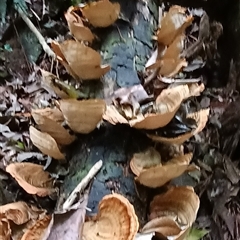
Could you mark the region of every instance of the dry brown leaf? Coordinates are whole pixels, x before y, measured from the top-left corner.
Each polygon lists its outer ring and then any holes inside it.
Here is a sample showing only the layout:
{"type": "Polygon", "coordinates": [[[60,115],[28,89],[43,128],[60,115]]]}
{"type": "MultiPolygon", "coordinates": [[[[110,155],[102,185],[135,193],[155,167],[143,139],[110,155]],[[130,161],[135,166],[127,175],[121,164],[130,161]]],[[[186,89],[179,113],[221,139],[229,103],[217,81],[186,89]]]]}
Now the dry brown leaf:
{"type": "Polygon", "coordinates": [[[31,219],[37,219],[38,215],[38,213],[34,211],[24,202],[13,202],[15,203],[11,203],[4,205],[0,206],[0,214],[5,214],[5,215],[7,219],[12,221],[16,224],[19,225],[23,224],[27,222],[31,219]]]}
{"type": "Polygon", "coordinates": [[[30,126],[29,130],[30,134],[30,138],[33,143],[41,152],[54,158],[55,159],[60,160],[64,160],[65,158],[65,157],[60,151],[56,142],[54,138],[47,133],[42,133],[32,126],[30,126]]]}
{"type": "Polygon", "coordinates": [[[177,36],[183,33],[187,27],[191,24],[193,20],[193,16],[187,16],[185,13],[186,9],[179,6],[172,6],[166,14],[162,19],[161,24],[161,28],[159,29],[157,34],[158,42],[163,44],[167,46],[171,44],[177,36]]]}
{"type": "Polygon", "coordinates": [[[59,100],[60,108],[61,110],[67,123],[72,130],[78,133],[81,133],[86,134],[94,130],[102,119],[102,115],[104,114],[106,107],[105,101],[100,99],[88,100],[79,101],[74,99],[68,99],[64,100],[59,100]]]}
{"type": "Polygon", "coordinates": [[[173,218],[172,216],[161,216],[163,217],[158,217],[151,220],[147,223],[144,226],[141,232],[144,233],[149,233],[153,232],[160,233],[165,236],[173,236],[177,235],[181,232],[181,228],[180,227],[173,218]]]}
{"type": "Polygon", "coordinates": [[[91,221],[85,222],[83,229],[83,240],[90,239],[95,239],[93,240],[102,239],[107,239],[111,240],[116,239],[129,240],[133,240],[138,230],[139,226],[138,220],[133,207],[127,199],[121,195],[117,194],[110,194],[112,195],[107,195],[103,198],[99,204],[99,211],[95,221],[91,221]]]}
{"type": "Polygon", "coordinates": [[[11,238],[11,231],[9,222],[6,217],[5,215],[0,213],[0,230],[1,228],[0,233],[0,240],[10,240],[11,238]]]}
{"type": "Polygon", "coordinates": [[[88,47],[81,43],[73,40],[67,40],[62,43],[58,43],[54,41],[51,44],[53,50],[58,57],[59,61],[63,64],[67,71],[77,80],[93,80],[98,79],[110,70],[110,65],[101,65],[101,55],[97,52],[89,47],[88,47]]]}
{"type": "Polygon", "coordinates": [[[53,187],[53,179],[51,178],[49,173],[43,170],[43,166],[31,163],[12,163],[6,167],[6,171],[10,174],[27,193],[31,194],[35,194],[42,197],[49,195],[55,192],[55,190],[53,187]]]}
{"type": "Polygon", "coordinates": [[[114,125],[118,124],[116,123],[124,124],[128,124],[127,118],[126,120],[123,116],[122,116],[114,105],[108,105],[107,107],[106,105],[106,110],[103,115],[103,119],[114,125]]]}
{"type": "Polygon", "coordinates": [[[172,159],[167,162],[166,164],[162,165],[157,165],[157,166],[142,170],[136,180],[137,181],[144,185],[148,187],[154,188],[163,186],[166,183],[173,179],[178,177],[188,170],[190,161],[191,161],[192,157],[192,153],[190,153],[172,159]]]}
{"type": "Polygon", "coordinates": [[[192,132],[181,135],[175,138],[169,138],[157,136],[149,134],[147,134],[148,137],[157,142],[161,142],[167,144],[181,144],[183,143],[190,138],[195,135],[202,131],[206,124],[207,123],[210,109],[206,109],[202,110],[198,111],[200,112],[193,113],[188,115],[187,117],[192,118],[196,121],[197,125],[197,128],[194,130],[192,132]]]}
{"type": "Polygon", "coordinates": [[[32,116],[38,127],[41,131],[47,133],[56,140],[57,144],[64,145],[68,145],[70,144],[76,139],[75,136],[70,134],[68,130],[63,127],[62,125],[51,119],[43,115],[42,112],[40,114],[38,111],[34,110],[32,110],[32,116]]]}
{"type": "Polygon", "coordinates": [[[108,0],[100,0],[102,1],[92,2],[85,6],[81,9],[83,15],[90,23],[92,25],[95,27],[107,27],[113,24],[118,18],[120,11],[120,4],[118,3],[112,3],[108,0]]]}
{"type": "Polygon", "coordinates": [[[76,39],[79,41],[86,41],[90,43],[92,43],[94,36],[89,28],[88,28],[84,26],[80,16],[74,12],[74,8],[75,7],[71,6],[64,15],[67,21],[69,29],[71,33],[74,37],[76,39]]]}
{"type": "Polygon", "coordinates": [[[48,236],[50,232],[52,224],[52,216],[50,215],[46,215],[45,217],[38,220],[33,226],[28,229],[27,230],[22,237],[21,240],[40,240],[47,239],[48,236]]]}
{"type": "Polygon", "coordinates": [[[149,168],[157,165],[161,165],[161,156],[159,152],[154,148],[152,147],[147,148],[144,152],[136,153],[133,156],[133,157],[130,162],[130,167],[132,171],[135,175],[139,176],[140,172],[144,169],[148,169],[149,168]]]}
{"type": "Polygon", "coordinates": [[[182,231],[177,235],[171,239],[179,239],[181,235],[185,233],[188,228],[192,225],[196,218],[197,213],[199,208],[200,201],[198,197],[195,193],[193,188],[189,186],[184,186],[178,187],[172,186],[166,193],[155,196],[153,200],[150,205],[150,219],[154,219],[160,217],[170,217],[175,220],[177,225],[181,226],[182,231]]]}

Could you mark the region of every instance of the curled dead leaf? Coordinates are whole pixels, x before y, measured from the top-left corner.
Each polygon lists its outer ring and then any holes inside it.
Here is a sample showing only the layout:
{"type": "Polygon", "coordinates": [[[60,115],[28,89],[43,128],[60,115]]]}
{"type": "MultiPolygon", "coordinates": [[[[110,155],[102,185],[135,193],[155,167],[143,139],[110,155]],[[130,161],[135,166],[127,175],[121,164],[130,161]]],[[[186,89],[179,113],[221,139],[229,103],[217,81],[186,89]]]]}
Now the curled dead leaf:
{"type": "Polygon", "coordinates": [[[0,213],[0,230],[1,228],[0,233],[0,240],[10,240],[11,238],[11,230],[10,225],[8,220],[4,214],[0,213]]]}
{"type": "Polygon", "coordinates": [[[113,24],[118,18],[120,11],[120,4],[118,3],[112,3],[108,0],[101,0],[96,2],[92,2],[85,6],[81,9],[83,15],[90,23],[92,25],[95,27],[107,27],[113,24]]]}
{"type": "Polygon", "coordinates": [[[114,125],[118,124],[116,123],[124,124],[128,124],[128,121],[122,116],[114,105],[108,105],[107,107],[106,105],[106,110],[103,115],[103,119],[114,125]]]}
{"type": "Polygon", "coordinates": [[[67,123],[72,130],[78,133],[81,133],[86,134],[94,130],[102,119],[102,115],[104,114],[106,107],[105,101],[100,99],[88,100],[79,101],[74,99],[65,99],[67,100],[63,100],[59,101],[60,107],[61,110],[67,123]]]}
{"type": "Polygon", "coordinates": [[[61,145],[68,145],[72,143],[75,139],[75,136],[71,135],[68,130],[63,127],[62,125],[51,119],[43,115],[42,113],[44,110],[43,108],[41,113],[38,112],[40,111],[32,110],[31,114],[34,119],[34,120],[38,126],[39,129],[43,132],[47,133],[56,140],[57,143],[61,145]]]}
{"type": "Polygon", "coordinates": [[[28,229],[27,230],[22,237],[21,240],[26,240],[47,239],[49,235],[53,223],[52,218],[52,216],[50,215],[46,215],[46,216],[36,221],[36,222],[33,226],[28,229]]]}
{"type": "Polygon", "coordinates": [[[72,40],[68,40],[60,43],[53,41],[51,44],[53,50],[58,57],[59,60],[70,74],[77,80],[87,80],[98,79],[110,70],[110,65],[105,65],[101,66],[101,55],[97,52],[91,48],[84,45],[79,42],[72,40]]]}
{"type": "Polygon", "coordinates": [[[84,223],[83,232],[83,239],[92,239],[97,240],[102,238],[111,240],[114,239],[133,240],[138,230],[139,226],[138,220],[133,207],[127,199],[121,195],[117,194],[110,194],[112,195],[107,195],[103,198],[99,204],[99,211],[96,220],[90,221],[84,223]]]}
{"type": "Polygon", "coordinates": [[[186,12],[186,9],[176,5],[171,7],[164,17],[162,18],[161,23],[161,28],[159,29],[157,34],[158,42],[163,44],[167,46],[171,44],[177,36],[183,33],[187,27],[191,24],[193,20],[193,16],[187,16],[185,12],[186,12]]]}
{"type": "Polygon", "coordinates": [[[151,147],[149,148],[143,152],[137,153],[134,154],[133,157],[130,162],[130,167],[132,171],[135,175],[139,176],[140,172],[144,169],[148,169],[149,168],[157,165],[161,165],[161,156],[160,154],[155,148],[151,147]]]}
{"type": "Polygon", "coordinates": [[[47,196],[55,192],[55,190],[53,187],[53,180],[48,172],[44,171],[43,166],[31,163],[12,163],[6,167],[6,172],[8,172],[28,194],[35,194],[41,197],[47,196]]]}
{"type": "Polygon", "coordinates": [[[94,36],[89,28],[88,28],[84,26],[80,16],[74,12],[74,8],[75,7],[71,6],[64,15],[67,21],[69,29],[71,33],[74,37],[76,39],[79,41],[86,41],[90,43],[92,43],[94,36]]]}
{"type": "Polygon", "coordinates": [[[168,161],[166,164],[162,165],[157,165],[157,166],[142,170],[136,179],[136,181],[137,181],[144,185],[148,187],[154,188],[163,186],[166,183],[173,179],[178,177],[188,170],[190,161],[191,161],[192,157],[192,153],[190,153],[180,156],[179,156],[168,161]]]}
{"type": "MultiPolygon", "coordinates": [[[[195,221],[196,217],[199,207],[200,201],[193,188],[188,186],[184,186],[178,187],[172,186],[168,191],[162,194],[155,196],[153,200],[150,205],[150,220],[157,219],[157,218],[161,219],[163,217],[168,218],[174,220],[177,225],[181,228],[181,232],[175,236],[171,235],[164,235],[168,232],[159,232],[167,237],[171,236],[173,240],[174,239],[179,239],[193,223],[195,221]]],[[[154,220],[155,225],[154,223],[149,224],[144,227],[145,231],[149,231],[151,228],[153,225],[156,230],[157,228],[157,224],[158,220],[154,220]]],[[[159,227],[158,230],[162,230],[159,227]]],[[[161,221],[158,222],[161,223],[161,221]]],[[[169,226],[164,226],[167,227],[169,226]]]]}
{"type": "Polygon", "coordinates": [[[50,134],[46,133],[42,133],[32,126],[30,126],[29,130],[30,134],[30,138],[33,143],[41,152],[54,158],[55,159],[60,160],[64,160],[65,158],[65,156],[61,153],[55,140],[50,134]]]}
{"type": "Polygon", "coordinates": [[[37,218],[38,214],[31,209],[25,202],[13,202],[15,203],[11,203],[4,205],[0,206],[0,214],[5,214],[5,215],[7,219],[12,221],[16,224],[19,225],[23,224],[27,222],[31,219],[37,218]]]}
{"type": "Polygon", "coordinates": [[[196,134],[197,134],[202,131],[206,124],[207,123],[210,109],[203,109],[205,110],[201,110],[198,112],[193,113],[188,115],[187,117],[192,118],[196,121],[197,125],[197,128],[194,130],[192,132],[181,135],[175,138],[169,138],[157,136],[149,134],[147,134],[148,137],[157,142],[161,142],[167,144],[181,144],[196,134]]]}

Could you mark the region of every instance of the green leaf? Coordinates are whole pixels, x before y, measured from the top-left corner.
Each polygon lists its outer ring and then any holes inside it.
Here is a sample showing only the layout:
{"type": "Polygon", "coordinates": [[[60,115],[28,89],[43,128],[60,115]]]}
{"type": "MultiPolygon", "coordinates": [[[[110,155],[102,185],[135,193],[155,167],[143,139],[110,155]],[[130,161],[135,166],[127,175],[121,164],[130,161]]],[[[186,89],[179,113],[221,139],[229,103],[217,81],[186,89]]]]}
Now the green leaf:
{"type": "Polygon", "coordinates": [[[22,150],[26,149],[25,148],[24,143],[23,143],[19,141],[16,142],[16,147],[17,147],[22,150]]]}
{"type": "Polygon", "coordinates": [[[208,233],[210,232],[204,229],[200,229],[202,230],[192,227],[190,233],[189,231],[189,235],[186,238],[186,240],[200,240],[208,233]]]}

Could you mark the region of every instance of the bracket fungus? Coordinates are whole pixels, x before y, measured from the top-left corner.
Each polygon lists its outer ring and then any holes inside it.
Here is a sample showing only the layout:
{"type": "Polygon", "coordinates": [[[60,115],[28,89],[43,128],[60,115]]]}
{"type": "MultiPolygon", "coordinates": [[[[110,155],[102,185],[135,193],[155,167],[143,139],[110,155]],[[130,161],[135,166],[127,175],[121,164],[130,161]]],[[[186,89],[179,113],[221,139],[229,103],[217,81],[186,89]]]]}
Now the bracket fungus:
{"type": "Polygon", "coordinates": [[[97,215],[95,220],[85,222],[83,228],[83,240],[96,240],[100,239],[119,240],[132,240],[134,239],[139,227],[138,219],[135,213],[134,207],[130,203],[126,198],[119,194],[110,194],[112,195],[107,195],[103,198],[99,204],[99,211],[97,215]]]}
{"type": "Polygon", "coordinates": [[[142,232],[145,233],[154,232],[158,233],[175,240],[179,240],[183,238],[181,238],[192,225],[196,218],[200,202],[199,198],[194,191],[192,187],[186,186],[176,187],[172,186],[168,191],[162,194],[155,196],[153,200],[150,205],[150,211],[149,222],[143,227],[142,232]]]}
{"type": "Polygon", "coordinates": [[[30,126],[29,130],[30,134],[30,138],[33,143],[41,152],[54,158],[55,159],[60,160],[64,160],[65,158],[64,154],[60,152],[58,145],[56,141],[50,134],[41,132],[32,126],[30,126]]]}
{"type": "Polygon", "coordinates": [[[145,169],[142,170],[136,178],[136,181],[146,186],[153,188],[160,187],[171,180],[178,177],[184,173],[184,172],[189,170],[192,171],[193,167],[193,166],[189,164],[192,158],[192,153],[191,153],[180,156],[179,156],[170,160],[164,164],[159,164],[155,166],[145,169]]]}
{"type": "Polygon", "coordinates": [[[169,46],[174,40],[177,36],[183,33],[188,26],[192,23],[193,19],[193,18],[190,14],[189,17],[186,13],[186,9],[176,5],[174,7],[173,5],[162,19],[160,25],[160,27],[157,33],[157,37],[158,43],[164,44],[165,46],[169,46]]]}
{"type": "Polygon", "coordinates": [[[16,202],[7,204],[0,206],[0,214],[5,214],[5,215],[7,219],[12,221],[16,224],[19,225],[23,224],[27,222],[31,219],[37,219],[38,215],[35,211],[34,211],[24,202],[23,202],[19,201],[21,202],[16,202]]]}
{"type": "MultiPolygon", "coordinates": [[[[169,86],[169,88],[163,90],[152,104],[152,112],[144,114],[139,111],[135,114],[132,114],[132,118],[128,119],[125,111],[118,106],[120,105],[115,103],[113,98],[111,105],[107,106],[107,110],[104,114],[103,118],[111,123],[115,124],[119,122],[122,123],[128,124],[132,127],[139,129],[147,129],[151,130],[166,126],[173,118],[180,107],[182,102],[187,99],[193,96],[198,96],[204,89],[204,84],[193,83],[191,84],[187,84],[176,86],[169,86]]],[[[132,103],[131,103],[129,107],[134,108],[132,103]]]]}
{"type": "Polygon", "coordinates": [[[53,180],[48,172],[44,171],[43,166],[31,163],[10,163],[6,168],[6,172],[8,172],[28,194],[35,194],[41,197],[47,196],[52,194],[56,191],[53,187],[53,180]]]}
{"type": "Polygon", "coordinates": [[[67,40],[61,43],[53,41],[51,44],[52,47],[59,60],[70,74],[77,80],[93,80],[98,79],[110,70],[110,65],[101,65],[101,55],[90,47],[88,47],[81,43],[73,40],[67,40]]]}
{"type": "Polygon", "coordinates": [[[1,228],[0,233],[0,240],[10,240],[11,238],[11,233],[10,224],[8,220],[4,214],[0,213],[0,230],[1,228]]]}
{"type": "Polygon", "coordinates": [[[28,229],[26,231],[23,235],[21,239],[22,240],[27,240],[44,239],[48,239],[49,234],[52,226],[53,224],[53,219],[51,215],[47,215],[42,218],[36,221],[36,223],[28,229]]]}
{"type": "Polygon", "coordinates": [[[160,154],[155,148],[151,147],[142,152],[134,154],[130,162],[130,167],[133,173],[137,176],[145,169],[156,166],[157,165],[161,165],[161,156],[160,154]]]}
{"type": "Polygon", "coordinates": [[[120,13],[120,4],[116,2],[117,3],[112,3],[108,0],[103,0],[99,1],[95,1],[90,3],[82,8],[81,9],[83,15],[89,22],[89,23],[95,27],[107,27],[111,25],[117,20],[120,13]]]}
{"type": "Polygon", "coordinates": [[[96,99],[92,100],[93,99],[80,101],[73,99],[65,99],[59,101],[60,108],[66,121],[66,122],[72,130],[78,133],[81,133],[86,134],[94,130],[102,119],[102,116],[105,111],[106,106],[105,101],[100,99],[96,99]]]}
{"type": "Polygon", "coordinates": [[[79,41],[86,41],[90,43],[92,43],[94,36],[90,29],[84,26],[83,23],[83,22],[80,16],[73,11],[75,10],[73,6],[71,6],[64,15],[67,21],[69,29],[71,33],[74,37],[76,39],[79,41]]]}
{"type": "Polygon", "coordinates": [[[57,143],[57,144],[64,145],[68,145],[72,143],[75,139],[75,136],[70,134],[68,130],[64,128],[61,124],[43,115],[42,113],[44,110],[43,108],[42,110],[39,114],[39,111],[32,110],[31,114],[39,129],[43,132],[47,133],[52,137],[54,138],[57,143]]]}
{"type": "Polygon", "coordinates": [[[197,124],[197,128],[190,132],[179,136],[175,138],[168,138],[155,135],[151,134],[147,134],[147,136],[153,140],[153,141],[160,142],[167,144],[181,144],[183,143],[190,138],[195,135],[202,131],[206,124],[208,120],[208,116],[210,111],[210,109],[204,109],[197,112],[189,114],[188,115],[187,117],[195,120],[197,124]]]}

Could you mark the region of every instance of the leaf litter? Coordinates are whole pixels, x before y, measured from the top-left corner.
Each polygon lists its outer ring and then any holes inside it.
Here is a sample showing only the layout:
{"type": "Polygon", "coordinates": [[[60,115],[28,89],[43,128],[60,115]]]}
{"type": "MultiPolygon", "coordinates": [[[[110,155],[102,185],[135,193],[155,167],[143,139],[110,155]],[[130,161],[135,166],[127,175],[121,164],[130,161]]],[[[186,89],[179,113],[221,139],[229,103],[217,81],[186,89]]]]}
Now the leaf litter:
{"type": "MultiPolygon", "coordinates": [[[[182,239],[186,237],[193,224],[198,224],[197,213],[203,192],[207,193],[207,199],[213,208],[211,221],[218,225],[213,231],[218,231],[224,222],[224,231],[229,233],[233,240],[239,237],[235,224],[239,224],[236,211],[239,203],[236,199],[239,189],[236,185],[239,181],[239,168],[229,157],[222,157],[226,149],[226,140],[220,137],[219,152],[212,149],[212,144],[208,137],[213,131],[209,126],[204,130],[208,120],[214,119],[214,109],[211,104],[216,99],[209,96],[210,102],[202,108],[193,104],[204,91],[205,87],[200,76],[193,78],[190,73],[202,68],[213,56],[208,52],[216,52],[216,42],[222,31],[220,24],[215,35],[211,38],[209,25],[211,23],[205,10],[194,11],[178,6],[172,6],[164,13],[155,36],[157,47],[152,56],[146,64],[143,83],[129,88],[120,88],[106,99],[87,99],[89,95],[76,88],[71,83],[64,81],[50,72],[40,69],[48,87],[48,91],[42,86],[43,82],[36,72],[24,82],[16,77],[10,82],[6,81],[0,89],[1,125],[1,168],[10,174],[27,194],[43,197],[58,192],[53,178],[39,163],[49,156],[56,160],[65,160],[65,145],[70,145],[81,134],[86,135],[108,122],[113,125],[126,124],[141,131],[157,143],[145,152],[135,153],[130,163],[131,170],[137,175],[135,181],[150,188],[160,187],[165,193],[155,194],[149,205],[149,215],[144,227],[140,225],[133,206],[126,197],[116,193],[106,195],[99,204],[99,212],[85,221],[88,192],[82,198],[82,204],[78,196],[74,207],[66,213],[56,211],[48,214],[42,209],[33,209],[25,202],[18,202],[0,206],[0,222],[3,239],[54,239],[60,236],[64,239],[96,239],[104,234],[110,239],[140,239],[151,239],[152,235],[174,239],[182,239]],[[196,152],[190,152],[195,142],[201,169],[201,192],[196,186],[196,194],[192,186],[171,186],[171,180],[189,171],[199,171],[198,167],[189,163],[196,152]],[[184,146],[184,150],[167,159],[161,156],[167,153],[157,151],[158,145],[167,147],[184,146]],[[217,171],[211,173],[210,182],[204,164],[217,171]],[[189,35],[199,33],[194,43],[188,40],[189,35]],[[17,228],[10,221],[22,226],[24,230],[16,234],[17,228]],[[43,154],[34,152],[34,144],[43,154]],[[214,163],[216,154],[221,157],[214,163]],[[204,149],[203,141],[209,142],[204,149]],[[31,163],[33,158],[39,164],[31,163]],[[187,106],[187,112],[182,109],[187,106]],[[211,113],[208,107],[213,109],[211,113]]],[[[110,69],[110,64],[101,65],[101,54],[88,45],[95,41],[96,36],[90,31],[96,27],[109,27],[118,19],[121,10],[119,3],[112,3],[107,0],[103,0],[79,7],[70,7],[65,14],[69,30],[75,40],[52,41],[51,46],[59,61],[64,67],[67,73],[81,86],[83,81],[101,79],[110,69]]],[[[219,135],[223,137],[224,130],[229,123],[223,122],[219,135]]],[[[235,148],[239,137],[235,135],[233,140],[235,148]]],[[[208,227],[203,224],[202,231],[208,227]]],[[[224,99],[229,102],[229,96],[224,99]]],[[[191,234],[185,239],[191,239],[191,234]]]]}

